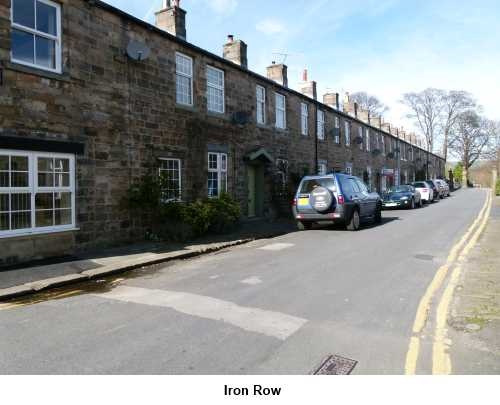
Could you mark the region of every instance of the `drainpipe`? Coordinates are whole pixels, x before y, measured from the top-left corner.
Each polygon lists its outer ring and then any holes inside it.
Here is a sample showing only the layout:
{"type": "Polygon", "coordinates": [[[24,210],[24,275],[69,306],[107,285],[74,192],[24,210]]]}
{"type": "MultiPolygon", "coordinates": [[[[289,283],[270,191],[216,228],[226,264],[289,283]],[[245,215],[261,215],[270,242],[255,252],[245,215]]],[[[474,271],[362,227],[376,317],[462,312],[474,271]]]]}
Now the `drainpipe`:
{"type": "Polygon", "coordinates": [[[315,136],[315,168],[314,172],[317,176],[318,172],[319,161],[318,158],[318,120],[317,122],[318,116],[318,106],[319,105],[315,104],[316,108],[315,109],[315,119],[314,117],[315,128],[314,132],[315,136]]]}

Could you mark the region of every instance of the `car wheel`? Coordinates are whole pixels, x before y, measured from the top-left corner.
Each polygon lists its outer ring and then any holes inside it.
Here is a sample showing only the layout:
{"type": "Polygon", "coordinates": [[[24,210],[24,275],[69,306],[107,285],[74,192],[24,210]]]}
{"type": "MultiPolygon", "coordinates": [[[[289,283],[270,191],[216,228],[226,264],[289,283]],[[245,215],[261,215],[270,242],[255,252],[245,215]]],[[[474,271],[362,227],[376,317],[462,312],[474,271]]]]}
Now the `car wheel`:
{"type": "Polygon", "coordinates": [[[298,221],[297,223],[297,227],[300,231],[311,230],[313,225],[313,223],[311,222],[306,222],[298,221]]]}
{"type": "Polygon", "coordinates": [[[382,207],[379,205],[376,210],[374,218],[374,222],[377,224],[381,224],[382,222],[382,207]]]}
{"type": "Polygon", "coordinates": [[[413,199],[412,198],[410,208],[411,210],[415,209],[415,200],[413,199]]]}
{"type": "Polygon", "coordinates": [[[422,199],[420,199],[419,204],[419,208],[422,208],[424,204],[422,199]]]}
{"type": "Polygon", "coordinates": [[[360,219],[359,210],[357,209],[355,209],[352,214],[351,219],[347,225],[347,229],[350,231],[358,231],[360,228],[360,224],[361,220],[360,219]]]}

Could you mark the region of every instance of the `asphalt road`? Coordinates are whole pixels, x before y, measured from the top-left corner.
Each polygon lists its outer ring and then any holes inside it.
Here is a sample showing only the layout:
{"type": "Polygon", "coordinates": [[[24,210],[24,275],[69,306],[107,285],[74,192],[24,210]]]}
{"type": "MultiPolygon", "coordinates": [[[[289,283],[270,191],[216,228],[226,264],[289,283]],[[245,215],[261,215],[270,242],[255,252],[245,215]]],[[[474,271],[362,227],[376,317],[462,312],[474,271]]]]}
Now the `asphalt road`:
{"type": "Polygon", "coordinates": [[[450,249],[477,216],[486,199],[486,190],[462,190],[445,201],[414,211],[385,211],[383,225],[367,227],[356,233],[329,228],[293,233],[270,240],[264,240],[188,261],[173,263],[138,273],[120,280],[84,287],[81,294],[74,295],[68,289],[66,298],[44,300],[30,305],[0,309],[0,373],[139,374],[308,374],[329,354],[336,354],[358,361],[354,374],[402,374],[412,326],[419,301],[439,266],[445,261],[450,249]]]}

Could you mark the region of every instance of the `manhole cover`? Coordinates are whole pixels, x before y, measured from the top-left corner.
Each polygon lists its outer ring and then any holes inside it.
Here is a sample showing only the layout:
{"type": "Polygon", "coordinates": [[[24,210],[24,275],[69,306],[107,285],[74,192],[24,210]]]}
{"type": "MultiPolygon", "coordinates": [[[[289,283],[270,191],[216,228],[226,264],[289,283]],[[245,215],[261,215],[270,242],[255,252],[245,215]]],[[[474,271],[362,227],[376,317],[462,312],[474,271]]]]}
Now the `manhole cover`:
{"type": "Polygon", "coordinates": [[[432,261],[434,260],[434,256],[430,255],[422,254],[418,254],[414,256],[416,259],[426,261],[432,261]]]}
{"type": "Polygon", "coordinates": [[[324,360],[320,367],[316,369],[313,373],[313,375],[349,375],[353,370],[357,364],[357,361],[346,358],[336,355],[331,355],[324,360]]]}

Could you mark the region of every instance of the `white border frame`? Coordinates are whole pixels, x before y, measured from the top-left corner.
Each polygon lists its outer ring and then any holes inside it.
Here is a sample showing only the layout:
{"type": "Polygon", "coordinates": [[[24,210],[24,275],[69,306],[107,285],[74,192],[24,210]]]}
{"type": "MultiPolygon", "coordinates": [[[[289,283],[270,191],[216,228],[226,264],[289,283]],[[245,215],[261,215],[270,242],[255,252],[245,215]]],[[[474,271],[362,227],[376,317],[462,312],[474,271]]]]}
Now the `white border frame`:
{"type": "MultiPolygon", "coordinates": [[[[182,196],[183,198],[182,190],[183,192],[182,181],[182,160],[179,158],[163,158],[161,157],[157,159],[160,161],[177,161],[179,165],[179,186],[180,198],[178,199],[167,199],[166,202],[182,202],[183,200],[182,196]]],[[[160,177],[162,171],[161,167],[158,168],[159,175],[160,177]]],[[[163,171],[168,171],[164,169],[163,169],[163,171]]]]}
{"type": "Polygon", "coordinates": [[[275,127],[278,129],[282,130],[286,130],[287,128],[287,115],[286,111],[287,107],[286,100],[287,102],[287,96],[282,94],[278,92],[275,92],[275,127]],[[283,127],[278,126],[278,113],[279,111],[283,111],[283,127]],[[278,101],[277,103],[279,97],[283,98],[283,108],[278,108],[278,101]]]}
{"type": "MultiPolygon", "coordinates": [[[[76,172],[75,155],[70,154],[43,152],[0,149],[0,153],[12,156],[28,156],[29,164],[29,192],[31,195],[31,223],[32,227],[19,230],[0,231],[0,239],[41,234],[62,232],[66,231],[77,230],[76,225],[76,172]],[[36,227],[36,214],[35,199],[36,193],[43,193],[46,192],[71,192],[71,204],[72,216],[71,214],[72,223],[67,225],[44,227],[36,227]],[[40,157],[69,159],[69,163],[70,187],[38,187],[38,170],[36,166],[36,158],[40,157]]],[[[12,188],[0,188],[0,194],[26,193],[27,188],[12,188]]]]}
{"type": "Polygon", "coordinates": [[[207,93],[207,110],[210,112],[220,114],[225,114],[226,108],[225,103],[226,105],[225,98],[225,74],[224,70],[220,69],[217,68],[211,65],[207,64],[206,67],[207,75],[206,73],[207,93]],[[222,111],[215,110],[211,109],[209,104],[208,89],[209,87],[217,90],[221,90],[222,92],[222,111]],[[220,72],[222,75],[222,86],[215,85],[210,83],[208,79],[208,73],[209,69],[211,69],[220,72]]]}
{"type": "MultiPolygon", "coordinates": [[[[10,20],[12,29],[16,29],[33,35],[43,37],[55,41],[56,51],[55,49],[56,57],[56,65],[55,69],[48,68],[40,65],[19,60],[14,58],[11,43],[11,48],[10,52],[11,62],[17,64],[37,69],[60,74],[62,73],[62,5],[49,0],[34,0],[35,4],[35,28],[36,26],[36,1],[56,8],[57,30],[58,35],[56,36],[39,31],[35,29],[18,24],[14,22],[14,6],[13,4],[15,0],[11,0],[10,20]]],[[[36,59],[36,45],[34,45],[34,59],[36,59]]]]}
{"type": "Polygon", "coordinates": [[[193,92],[194,84],[194,59],[191,57],[183,53],[177,51],[176,53],[175,51],[175,64],[176,68],[175,70],[176,80],[175,93],[176,104],[186,106],[190,106],[190,107],[194,106],[194,90],[193,92]],[[183,103],[178,101],[177,96],[177,77],[178,75],[184,77],[189,78],[191,83],[190,89],[191,91],[191,103],[183,103]],[[183,57],[184,58],[190,60],[191,64],[191,76],[189,76],[183,73],[178,72],[177,67],[177,56],[183,57]]]}

